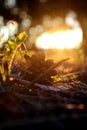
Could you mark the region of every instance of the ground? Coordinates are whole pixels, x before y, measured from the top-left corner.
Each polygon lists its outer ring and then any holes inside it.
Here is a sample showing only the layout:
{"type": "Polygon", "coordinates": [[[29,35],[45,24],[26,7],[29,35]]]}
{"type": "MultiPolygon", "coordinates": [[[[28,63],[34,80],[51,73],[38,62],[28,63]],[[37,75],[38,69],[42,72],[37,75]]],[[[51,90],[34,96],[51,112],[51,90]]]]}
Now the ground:
{"type": "MultiPolygon", "coordinates": [[[[17,70],[9,76],[5,82],[1,80],[0,83],[0,129],[13,129],[11,128],[20,129],[28,129],[32,130],[39,129],[59,129],[61,130],[69,128],[81,128],[86,129],[87,127],[87,122],[86,124],[87,116],[87,83],[86,78],[87,74],[86,70],[80,70],[75,72],[69,73],[65,75],[65,78],[61,78],[56,82],[52,82],[50,78],[49,77],[54,74],[55,76],[56,72],[54,68],[60,64],[65,63],[64,60],[55,64],[53,60],[52,59],[46,60],[44,58],[44,54],[40,57],[39,53],[31,56],[32,57],[27,57],[27,55],[25,55],[25,59],[31,58],[31,66],[27,67],[23,70],[24,64],[18,65],[13,66],[13,70],[17,70]],[[41,59],[41,64],[38,60],[38,54],[41,59]],[[39,63],[41,67],[38,68],[39,63]],[[22,71],[20,67],[20,65],[22,67],[22,71]],[[44,69],[45,66],[45,71],[44,69]]],[[[27,65],[29,64],[30,65],[30,61],[27,65]]]]}

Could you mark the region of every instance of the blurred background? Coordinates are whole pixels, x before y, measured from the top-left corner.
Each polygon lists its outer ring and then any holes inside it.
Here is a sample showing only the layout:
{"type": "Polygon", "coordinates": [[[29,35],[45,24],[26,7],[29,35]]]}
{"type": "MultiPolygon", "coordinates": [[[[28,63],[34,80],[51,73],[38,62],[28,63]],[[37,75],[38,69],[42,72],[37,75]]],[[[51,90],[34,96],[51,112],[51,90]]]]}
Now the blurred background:
{"type": "MultiPolygon", "coordinates": [[[[48,49],[57,49],[57,51],[64,50],[65,48],[65,53],[60,52],[62,53],[61,54],[60,59],[61,57],[63,58],[66,52],[68,56],[68,50],[70,51],[71,55],[73,54],[72,49],[76,50],[76,51],[73,56],[74,58],[77,54],[82,60],[86,59],[87,49],[87,42],[86,44],[87,36],[87,1],[85,0],[0,0],[0,24],[1,26],[5,24],[6,24],[6,22],[10,20],[14,20],[18,23],[19,27],[18,33],[19,32],[25,31],[28,33],[29,37],[29,38],[26,44],[28,48],[48,49]]],[[[52,56],[54,52],[51,51],[49,54],[53,53],[52,54],[52,56]]]]}

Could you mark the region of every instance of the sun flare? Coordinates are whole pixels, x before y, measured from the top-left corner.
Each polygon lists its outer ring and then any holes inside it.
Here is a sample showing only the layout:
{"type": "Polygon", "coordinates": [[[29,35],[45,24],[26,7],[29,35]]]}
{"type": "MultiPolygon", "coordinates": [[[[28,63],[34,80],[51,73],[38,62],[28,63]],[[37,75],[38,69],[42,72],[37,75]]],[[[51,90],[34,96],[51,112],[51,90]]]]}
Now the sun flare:
{"type": "Polygon", "coordinates": [[[82,42],[83,37],[83,33],[81,28],[79,27],[77,28],[64,30],[63,32],[63,30],[54,32],[52,33],[45,32],[40,36],[36,39],[36,45],[38,48],[49,49],[54,48],[58,49],[56,48],[61,49],[70,49],[77,48],[79,47],[81,42],[82,42]]]}

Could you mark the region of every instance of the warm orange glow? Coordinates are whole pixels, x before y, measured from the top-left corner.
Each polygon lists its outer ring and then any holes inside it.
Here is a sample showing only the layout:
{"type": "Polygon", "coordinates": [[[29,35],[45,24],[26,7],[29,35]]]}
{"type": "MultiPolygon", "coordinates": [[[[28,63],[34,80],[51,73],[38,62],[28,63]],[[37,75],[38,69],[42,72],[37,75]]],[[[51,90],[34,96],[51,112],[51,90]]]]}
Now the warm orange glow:
{"type": "Polygon", "coordinates": [[[84,109],[85,108],[84,104],[79,104],[77,108],[80,109],[84,109]]]}
{"type": "Polygon", "coordinates": [[[73,104],[67,104],[67,108],[70,109],[74,109],[76,106],[73,104]]]}
{"type": "Polygon", "coordinates": [[[77,105],[73,104],[67,104],[67,109],[80,109],[81,110],[85,108],[84,104],[79,104],[77,105]]]}
{"type": "Polygon", "coordinates": [[[12,77],[10,77],[9,80],[12,81],[15,79],[12,77]]]}
{"type": "Polygon", "coordinates": [[[62,31],[64,30],[58,31],[51,33],[46,32],[44,33],[36,39],[36,45],[38,48],[49,49],[51,48],[66,49],[64,48],[69,49],[77,48],[79,47],[81,42],[82,42],[83,37],[83,33],[81,28],[79,27],[77,28],[69,29],[62,31]]]}

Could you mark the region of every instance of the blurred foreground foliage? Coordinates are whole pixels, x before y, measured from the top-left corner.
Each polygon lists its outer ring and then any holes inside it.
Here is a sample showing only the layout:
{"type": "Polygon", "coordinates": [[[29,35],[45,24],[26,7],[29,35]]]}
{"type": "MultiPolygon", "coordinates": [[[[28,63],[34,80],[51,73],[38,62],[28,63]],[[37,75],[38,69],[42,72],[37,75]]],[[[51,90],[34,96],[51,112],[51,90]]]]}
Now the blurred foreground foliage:
{"type": "Polygon", "coordinates": [[[0,51],[0,74],[2,81],[6,81],[6,77],[10,75],[13,62],[13,61],[15,58],[16,56],[16,59],[21,56],[22,58],[24,53],[22,52],[25,51],[26,51],[25,41],[28,37],[27,33],[25,31],[20,33],[16,36],[17,37],[13,39],[15,40],[8,40],[7,43],[4,44],[4,46],[0,51]]]}

